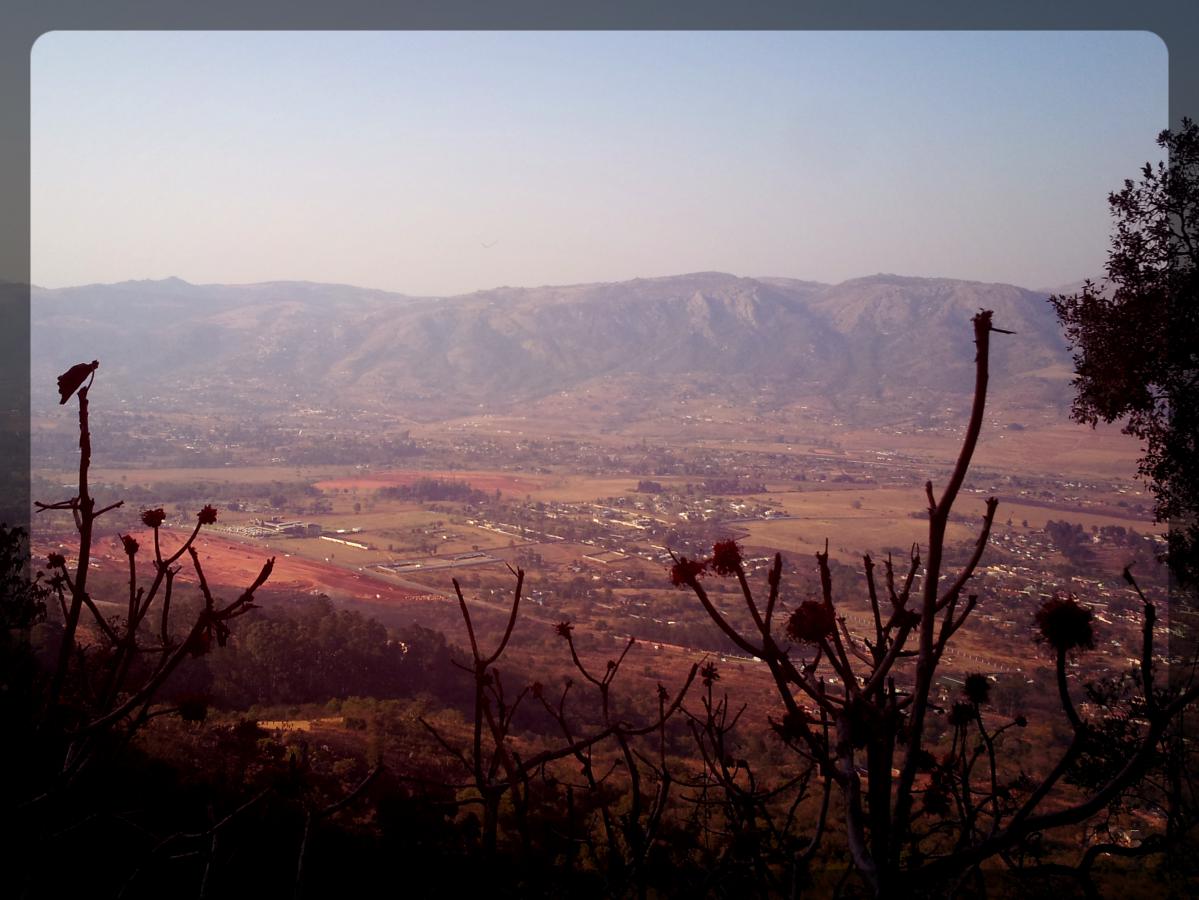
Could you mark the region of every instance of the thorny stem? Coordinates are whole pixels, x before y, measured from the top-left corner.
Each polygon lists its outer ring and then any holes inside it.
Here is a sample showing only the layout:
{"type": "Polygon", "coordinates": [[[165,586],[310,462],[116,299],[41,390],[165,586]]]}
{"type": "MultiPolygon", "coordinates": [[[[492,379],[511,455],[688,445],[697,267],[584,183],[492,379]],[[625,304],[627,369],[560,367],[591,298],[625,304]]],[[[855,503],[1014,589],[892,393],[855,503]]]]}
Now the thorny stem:
{"type": "Polygon", "coordinates": [[[83,386],[77,393],[79,408],[78,417],[80,436],[80,460],[78,474],[78,493],[72,509],[75,513],[79,536],[79,551],[74,582],[72,588],[72,598],[65,624],[61,645],[49,692],[48,707],[52,709],[57,706],[63,685],[70,658],[74,650],[76,629],[85,594],[89,567],[94,515],[94,500],[90,495],[88,482],[91,454],[91,448],[88,418],[88,386],[83,386]]]}
{"type": "MultiPolygon", "coordinates": [[[[945,536],[950,511],[966,475],[982,427],[988,382],[989,344],[992,327],[990,311],[981,311],[973,320],[976,349],[974,398],[964,440],[954,469],[942,495],[930,507],[928,557],[924,579],[916,678],[909,730],[908,749],[901,768],[892,820],[897,831],[892,846],[892,860],[883,861],[889,866],[897,866],[899,849],[905,842],[912,805],[912,790],[923,744],[923,730],[936,661],[934,642],[934,616],[938,603],[939,580],[945,536]]],[[[933,494],[930,483],[928,491],[931,502],[933,494]]]]}

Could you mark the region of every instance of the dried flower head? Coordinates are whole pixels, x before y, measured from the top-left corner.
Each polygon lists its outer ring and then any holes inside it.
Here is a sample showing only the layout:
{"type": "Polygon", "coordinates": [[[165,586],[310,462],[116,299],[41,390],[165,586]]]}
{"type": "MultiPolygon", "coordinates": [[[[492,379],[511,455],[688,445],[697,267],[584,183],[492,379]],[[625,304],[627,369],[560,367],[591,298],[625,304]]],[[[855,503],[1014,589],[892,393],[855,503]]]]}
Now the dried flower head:
{"type": "Polygon", "coordinates": [[[123,544],[124,552],[131,557],[136,554],[139,548],[138,542],[131,535],[122,535],[121,538],[123,544]]]}
{"type": "Polygon", "coordinates": [[[822,601],[806,600],[792,613],[786,628],[787,634],[794,640],[805,643],[817,644],[833,632],[835,625],[835,614],[832,605],[822,601]]]}
{"type": "Polygon", "coordinates": [[[1022,728],[1027,727],[1028,721],[1026,717],[1022,714],[1017,716],[1014,720],[1014,724],[1018,727],[1022,728]]]}
{"type": "Polygon", "coordinates": [[[147,527],[156,528],[162,525],[165,520],[165,511],[161,508],[143,510],[141,514],[141,520],[147,527]]]}
{"type": "Polygon", "coordinates": [[[65,567],[66,561],[64,555],[56,552],[52,552],[48,554],[47,561],[49,566],[53,568],[60,568],[65,567]]]}
{"type": "Polygon", "coordinates": [[[573,627],[571,622],[565,620],[556,624],[554,627],[555,632],[560,636],[564,638],[570,638],[573,627]]]}
{"type": "Polygon", "coordinates": [[[707,563],[699,560],[691,560],[686,557],[682,557],[671,567],[670,578],[672,585],[679,587],[694,584],[697,578],[706,573],[707,563]]]}
{"type": "Polygon", "coordinates": [[[712,662],[708,662],[701,667],[700,671],[702,682],[707,686],[711,686],[715,681],[719,680],[719,676],[717,666],[712,662]]]}
{"type": "Polygon", "coordinates": [[[955,702],[949,713],[948,719],[950,724],[956,727],[968,725],[974,719],[975,711],[975,707],[970,703],[955,702]]]}
{"type": "Polygon", "coordinates": [[[710,562],[713,571],[722,576],[736,575],[742,564],[741,549],[733,539],[714,543],[713,552],[710,562]]]}
{"type": "Polygon", "coordinates": [[[986,704],[989,700],[990,692],[990,680],[982,673],[971,673],[964,680],[963,692],[970,702],[976,705],[986,704]]]}
{"type": "Polygon", "coordinates": [[[217,522],[217,508],[206,504],[198,514],[198,520],[200,525],[209,525],[217,522]]]}
{"type": "Polygon", "coordinates": [[[1036,615],[1036,622],[1040,629],[1042,639],[1057,651],[1062,652],[1078,649],[1094,649],[1094,640],[1091,610],[1079,605],[1074,597],[1058,594],[1044,603],[1036,615]]]}

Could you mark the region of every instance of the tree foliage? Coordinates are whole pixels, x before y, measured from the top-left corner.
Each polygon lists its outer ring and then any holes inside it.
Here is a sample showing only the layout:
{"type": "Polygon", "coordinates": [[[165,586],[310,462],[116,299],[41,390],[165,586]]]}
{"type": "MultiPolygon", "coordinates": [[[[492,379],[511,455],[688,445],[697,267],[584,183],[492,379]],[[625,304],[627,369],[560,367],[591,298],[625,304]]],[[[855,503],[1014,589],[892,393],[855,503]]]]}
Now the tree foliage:
{"type": "Polygon", "coordinates": [[[249,616],[224,652],[200,660],[207,670],[208,692],[217,705],[238,710],[257,705],[314,703],[351,697],[395,698],[425,692],[448,704],[456,704],[468,698],[457,688],[458,674],[452,663],[453,650],[441,633],[411,623],[392,638],[382,624],[354,610],[338,610],[327,596],[321,595],[249,616]]]}
{"type": "Polygon", "coordinates": [[[1179,131],[1163,131],[1156,140],[1168,155],[1168,162],[1143,165],[1140,181],[1126,180],[1123,188],[1108,195],[1114,226],[1104,283],[1086,282],[1080,292],[1050,298],[1075,354],[1073,418],[1086,424],[1124,420],[1123,430],[1145,442],[1139,470],[1153,487],[1157,519],[1170,522],[1170,565],[1179,581],[1194,588],[1199,582],[1199,469],[1193,462],[1199,451],[1199,297],[1199,125],[1185,118],[1179,131]]]}

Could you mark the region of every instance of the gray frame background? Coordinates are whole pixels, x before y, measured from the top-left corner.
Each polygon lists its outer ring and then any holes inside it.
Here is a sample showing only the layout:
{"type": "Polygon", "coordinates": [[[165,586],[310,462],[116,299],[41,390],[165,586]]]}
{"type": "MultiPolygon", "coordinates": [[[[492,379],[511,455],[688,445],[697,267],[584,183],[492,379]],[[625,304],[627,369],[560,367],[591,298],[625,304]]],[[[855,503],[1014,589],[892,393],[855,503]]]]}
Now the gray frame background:
{"type": "MultiPolygon", "coordinates": [[[[578,30],[1125,30],[1153,32],[1163,40],[1169,51],[1169,115],[1172,128],[1186,115],[1199,119],[1199,9],[1192,0],[991,0],[990,4],[925,0],[861,0],[835,8],[818,0],[716,2],[712,0],[662,0],[647,6],[644,0],[592,0],[588,3],[545,0],[415,0],[340,0],[336,4],[311,0],[208,0],[204,4],[157,0],[8,0],[0,16],[0,521],[29,527],[29,476],[30,50],[40,35],[53,30],[578,30]]],[[[1195,619],[1179,608],[1176,595],[1170,609],[1173,621],[1186,623],[1185,633],[1171,638],[1171,651],[1195,646],[1195,619]]]]}

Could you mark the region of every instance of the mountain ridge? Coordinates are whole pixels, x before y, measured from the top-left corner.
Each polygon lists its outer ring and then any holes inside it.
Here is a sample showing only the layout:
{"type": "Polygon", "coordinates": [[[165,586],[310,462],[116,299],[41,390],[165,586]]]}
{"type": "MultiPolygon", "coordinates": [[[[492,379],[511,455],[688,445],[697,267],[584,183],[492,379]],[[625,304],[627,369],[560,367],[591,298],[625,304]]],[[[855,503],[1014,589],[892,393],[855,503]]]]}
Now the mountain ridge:
{"type": "Polygon", "coordinates": [[[754,279],[714,271],[613,282],[495,288],[447,297],[422,297],[369,288],[300,281],[199,285],[176,279],[33,290],[35,382],[81,358],[100,358],[107,374],[129,391],[151,379],[160,390],[186,385],[265,401],[284,384],[310,402],[370,404],[444,401],[448,414],[483,404],[503,406],[574,390],[609,375],[634,376],[648,389],[693,377],[728,384],[730,395],[747,389],[804,395],[835,395],[845,401],[894,402],[917,394],[958,396],[970,390],[973,353],[968,320],[980,308],[995,309],[996,323],[1019,334],[995,345],[993,371],[996,384],[1026,394],[1031,405],[1060,402],[1065,379],[1054,376],[1069,359],[1046,295],[1012,285],[880,273],[833,284],[769,276],[754,279]]]}

